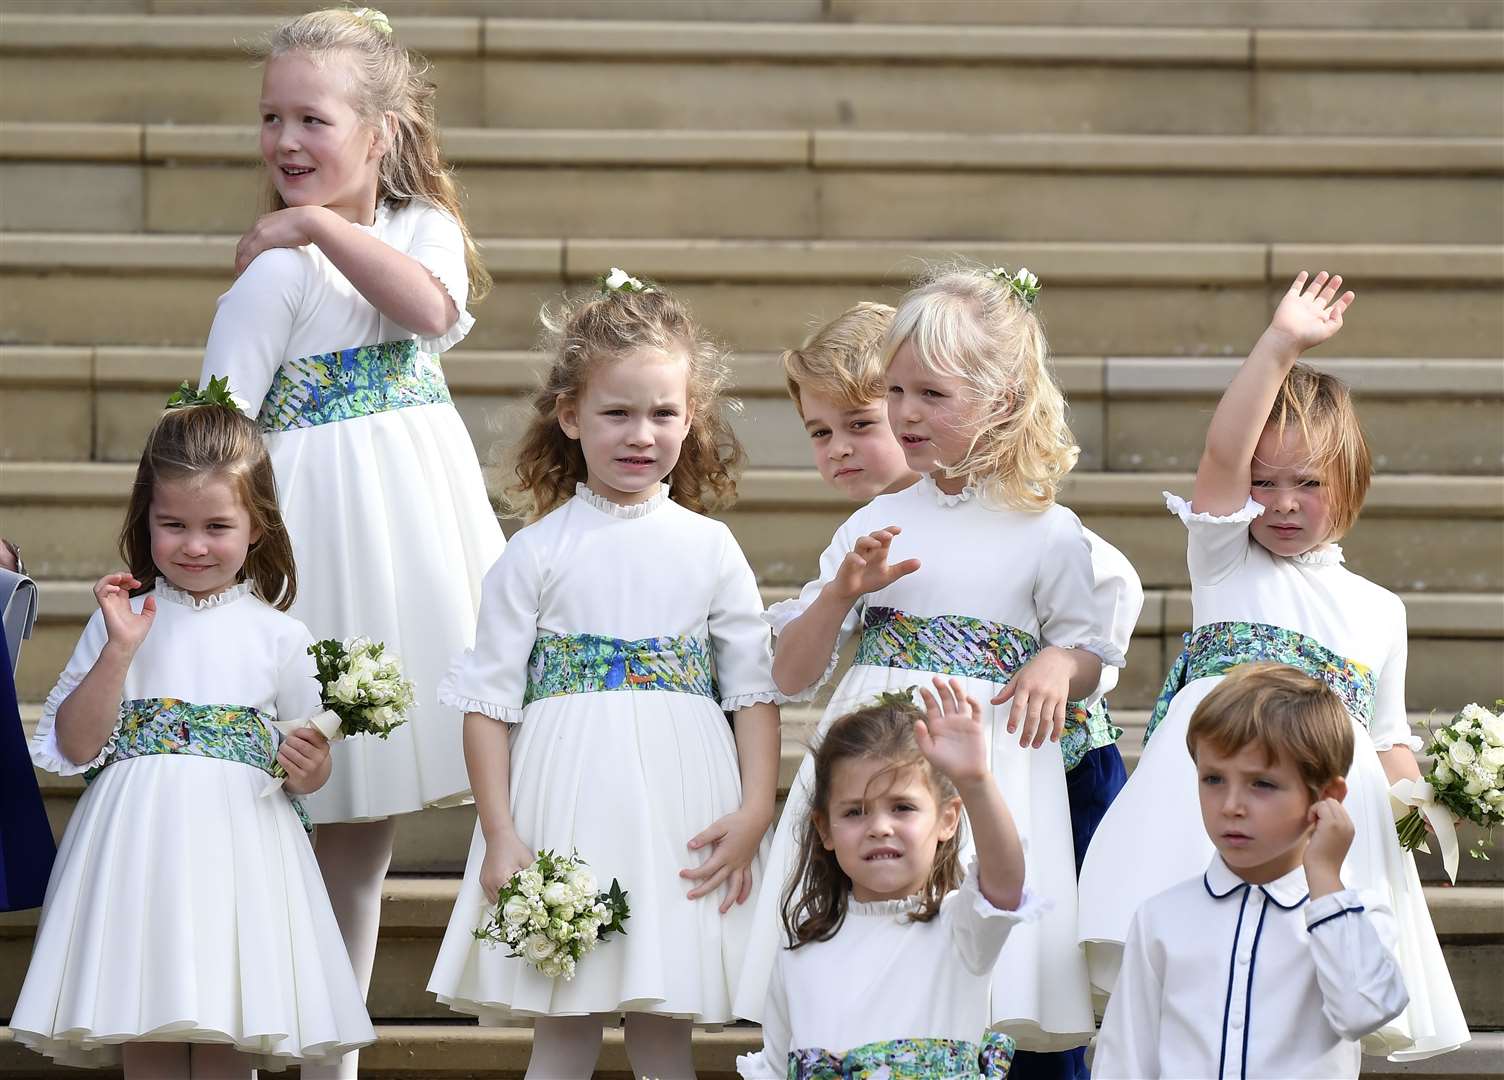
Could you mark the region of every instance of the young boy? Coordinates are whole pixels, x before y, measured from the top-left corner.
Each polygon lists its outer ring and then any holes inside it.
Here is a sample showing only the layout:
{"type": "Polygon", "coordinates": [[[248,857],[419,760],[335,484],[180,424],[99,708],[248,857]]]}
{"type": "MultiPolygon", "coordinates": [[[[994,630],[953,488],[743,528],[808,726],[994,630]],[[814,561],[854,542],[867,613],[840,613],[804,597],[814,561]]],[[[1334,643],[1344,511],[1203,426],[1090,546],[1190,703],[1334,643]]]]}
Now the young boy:
{"type": "MultiPolygon", "coordinates": [[[[887,420],[884,348],[894,315],[892,307],[864,301],[851,308],[815,332],[800,348],[784,352],[782,360],[789,393],[810,437],[817,469],[828,484],[853,500],[864,501],[908,487],[920,478],[907,467],[905,455],[887,420]]],[[[1121,731],[1112,724],[1103,698],[1117,683],[1119,668],[1104,666],[1101,683],[1083,708],[1071,711],[1062,740],[1076,864],[1078,872],[1094,831],[1127,778],[1124,764],[1115,743],[1121,731]]],[[[1140,579],[1129,561],[1115,548],[1089,530],[1084,530],[1092,550],[1096,600],[1112,609],[1112,642],[1126,654],[1144,600],[1140,579]]],[[[1085,1080],[1084,1048],[1052,1054],[1018,1052],[1009,1075],[1016,1080],[1085,1080]]],[[[769,614],[777,626],[777,604],[769,614]]]]}
{"type": "Polygon", "coordinates": [[[1409,997],[1392,952],[1393,916],[1379,899],[1343,887],[1340,871],[1355,830],[1342,804],[1354,749],[1351,721],[1338,697],[1322,683],[1284,664],[1258,663],[1237,668],[1199,704],[1190,721],[1186,742],[1197,768],[1203,823],[1218,852],[1204,873],[1152,898],[1139,909],[1129,930],[1119,980],[1102,1024],[1091,1074],[1098,1080],[1186,1077],[1359,1077],[1361,1040],[1404,1010],[1409,997]]]}

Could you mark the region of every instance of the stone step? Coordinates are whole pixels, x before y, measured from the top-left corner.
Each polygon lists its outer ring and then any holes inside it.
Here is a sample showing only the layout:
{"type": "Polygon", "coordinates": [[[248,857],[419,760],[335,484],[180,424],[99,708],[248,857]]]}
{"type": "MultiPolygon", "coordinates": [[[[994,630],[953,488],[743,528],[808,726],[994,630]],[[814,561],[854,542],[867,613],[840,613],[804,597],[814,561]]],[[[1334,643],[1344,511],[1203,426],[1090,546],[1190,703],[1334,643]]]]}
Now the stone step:
{"type": "MultiPolygon", "coordinates": [[[[875,25],[420,17],[398,20],[403,41],[434,59],[441,119],[447,126],[926,129],[942,114],[947,130],[1188,133],[1500,135],[1504,130],[1497,75],[1504,63],[1498,30],[1341,31],[1214,28],[875,25]]],[[[58,121],[246,122],[256,99],[260,75],[242,51],[275,22],[267,17],[13,14],[6,18],[0,86],[0,118],[58,121]]]]}
{"type": "MultiPolygon", "coordinates": [[[[1504,141],[1485,138],[1417,139],[1236,136],[979,135],[833,131],[561,131],[456,129],[445,132],[445,150],[466,192],[467,222],[480,235],[550,237],[566,233],[649,237],[878,238],[1137,241],[1275,241],[1298,235],[1308,242],[1464,243],[1504,233],[1504,141]],[[1048,200],[1016,198],[1020,190],[1049,190],[1048,200]]],[[[264,187],[254,128],[181,125],[0,123],[0,229],[92,232],[236,232],[250,224],[264,187]]]]}
{"type": "MultiPolygon", "coordinates": [[[[0,346],[0,460],[133,462],[166,397],[183,379],[197,379],[202,353],[192,348],[0,346]]],[[[1497,360],[1403,359],[1323,359],[1320,366],[1352,384],[1379,472],[1497,475],[1504,466],[1504,362],[1497,360]]],[[[1131,472],[1184,468],[1198,460],[1206,422],[1240,359],[1055,356],[1052,364],[1070,403],[1070,426],[1083,451],[1077,469],[1131,472]]],[[[476,446],[493,461],[503,461],[525,414],[525,402],[552,358],[537,353],[470,350],[462,347],[443,356],[447,381],[476,446]]],[[[744,405],[731,419],[754,467],[801,468],[811,464],[811,448],[785,389],[777,355],[754,353],[733,356],[731,391],[744,405]]]]}
{"type": "MultiPolygon", "coordinates": [[[[567,288],[585,286],[614,265],[673,287],[711,331],[736,349],[780,351],[859,299],[894,299],[923,268],[961,257],[990,265],[1028,265],[1046,282],[1041,311],[1059,355],[1242,356],[1262,330],[1275,304],[1299,269],[1334,268],[1362,293],[1363,304],[1342,334],[1345,356],[1492,357],[1504,339],[1504,306],[1497,301],[1504,275],[1504,248],[1499,245],[1393,245],[1044,243],[582,239],[489,239],[483,243],[497,287],[475,310],[479,321],[466,343],[473,348],[528,349],[537,338],[537,309],[567,288]]],[[[5,343],[202,346],[220,293],[229,285],[236,236],[42,233],[9,232],[0,246],[0,323],[5,343]]]]}

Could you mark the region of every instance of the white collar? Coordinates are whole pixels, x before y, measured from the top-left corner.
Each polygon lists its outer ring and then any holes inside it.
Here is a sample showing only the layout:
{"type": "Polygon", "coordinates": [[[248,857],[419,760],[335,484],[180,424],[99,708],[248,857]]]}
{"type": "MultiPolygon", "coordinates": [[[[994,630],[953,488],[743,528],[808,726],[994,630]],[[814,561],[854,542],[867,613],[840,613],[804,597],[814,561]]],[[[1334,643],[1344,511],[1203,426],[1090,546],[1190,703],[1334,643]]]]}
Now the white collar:
{"type": "MultiPolygon", "coordinates": [[[[1285,909],[1295,908],[1306,901],[1310,895],[1303,865],[1296,868],[1276,880],[1257,887],[1276,905],[1285,909]]],[[[1214,856],[1203,876],[1203,882],[1208,894],[1215,899],[1221,900],[1251,885],[1229,868],[1220,854],[1214,856]]]]}
{"type": "Polygon", "coordinates": [[[925,473],[920,480],[920,485],[927,485],[932,496],[939,506],[947,508],[958,506],[969,501],[978,495],[978,490],[975,484],[969,480],[961,492],[952,494],[941,490],[931,475],[925,473]]]}
{"type": "Polygon", "coordinates": [[[596,493],[583,483],[576,483],[575,496],[597,510],[619,519],[628,520],[645,517],[661,507],[669,500],[670,489],[667,484],[660,483],[656,492],[646,500],[632,504],[620,504],[596,493]]]}
{"type": "Polygon", "coordinates": [[[1300,554],[1288,557],[1295,563],[1308,566],[1329,566],[1342,564],[1345,560],[1341,547],[1334,543],[1325,543],[1300,554]]]}
{"type": "Polygon", "coordinates": [[[200,599],[172,585],[163,577],[159,576],[154,585],[154,594],[161,600],[165,600],[188,608],[195,611],[205,610],[229,604],[249,594],[254,586],[250,580],[239,582],[213,595],[200,599]]]}

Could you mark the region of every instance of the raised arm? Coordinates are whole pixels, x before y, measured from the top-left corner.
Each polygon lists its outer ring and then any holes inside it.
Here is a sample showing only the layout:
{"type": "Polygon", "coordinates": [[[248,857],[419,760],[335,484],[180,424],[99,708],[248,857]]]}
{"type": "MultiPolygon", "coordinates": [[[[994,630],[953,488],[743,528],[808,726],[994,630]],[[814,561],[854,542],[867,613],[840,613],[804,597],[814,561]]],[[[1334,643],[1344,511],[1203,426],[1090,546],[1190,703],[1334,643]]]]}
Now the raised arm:
{"type": "Polygon", "coordinates": [[[1235,513],[1247,503],[1250,485],[1250,467],[1256,446],[1285,377],[1304,352],[1334,336],[1342,327],[1343,313],[1356,297],[1351,291],[1337,295],[1343,279],[1322,271],[1307,283],[1307,272],[1301,271],[1281,301],[1271,321],[1225,391],[1213,415],[1195,481],[1193,508],[1198,513],[1225,515],[1235,513]]]}
{"type": "Polygon", "coordinates": [[[102,613],[107,639],[87,674],[57,708],[55,720],[56,745],[66,759],[76,765],[92,761],[106,744],[119,719],[124,682],[132,660],[149,632],[155,616],[155,598],[148,595],[139,614],[132,607],[128,591],[141,585],[128,572],[104,576],[94,587],[94,595],[102,613]]]}

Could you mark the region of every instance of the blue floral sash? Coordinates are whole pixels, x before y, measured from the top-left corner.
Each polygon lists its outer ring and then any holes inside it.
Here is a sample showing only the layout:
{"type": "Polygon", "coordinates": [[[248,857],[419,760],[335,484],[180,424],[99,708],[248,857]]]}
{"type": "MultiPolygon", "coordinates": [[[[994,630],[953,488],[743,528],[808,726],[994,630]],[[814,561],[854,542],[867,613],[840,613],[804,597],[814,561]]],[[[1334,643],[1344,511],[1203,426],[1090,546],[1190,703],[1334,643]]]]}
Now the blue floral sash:
{"type": "Polygon", "coordinates": [[[259,411],[258,426],[266,433],[316,426],[418,405],[451,402],[451,398],[436,356],[419,351],[416,340],[408,339],[348,349],[287,361],[278,370],[259,411]]]}
{"type": "Polygon", "coordinates": [[[989,1031],[981,1044],[963,1040],[929,1039],[902,1039],[865,1044],[842,1055],[818,1048],[789,1051],[787,1080],[978,1080],[1002,1080],[1008,1073],[1015,1051],[1013,1039],[999,1033],[989,1031]]]}
{"type": "Polygon", "coordinates": [[[1225,675],[1237,666],[1258,661],[1269,661],[1290,665],[1327,684],[1336,693],[1353,717],[1369,728],[1375,710],[1377,682],[1372,670],[1363,664],[1341,657],[1310,637],[1290,629],[1269,624],[1228,621],[1208,624],[1182,636],[1185,646],[1170,669],[1145,730],[1145,744],[1167,714],[1172,699],[1186,684],[1199,678],[1225,675]]]}
{"type": "MultiPolygon", "coordinates": [[[[110,750],[101,764],[85,772],[85,783],[91,783],[104,769],[118,762],[151,755],[171,754],[203,757],[240,763],[270,774],[276,760],[277,740],[271,727],[272,716],[254,708],[229,705],[200,705],[171,698],[146,698],[123,701],[110,750]]],[[[312,827],[299,801],[292,801],[306,830],[312,827]]]]}
{"type": "MultiPolygon", "coordinates": [[[[922,671],[1005,683],[1041,649],[1037,640],[1029,633],[1002,623],[955,615],[920,617],[891,607],[869,606],[864,610],[864,625],[854,664],[922,671]]],[[[1068,703],[1065,727],[1060,743],[1066,769],[1073,769],[1089,750],[1112,744],[1122,733],[1111,721],[1103,700],[1088,708],[1080,702],[1068,703]]]]}
{"type": "Polygon", "coordinates": [[[708,642],[692,637],[669,636],[627,640],[595,635],[545,635],[537,637],[528,662],[528,679],[523,706],[535,700],[562,695],[606,691],[659,691],[695,694],[719,700],[708,642]]]}

